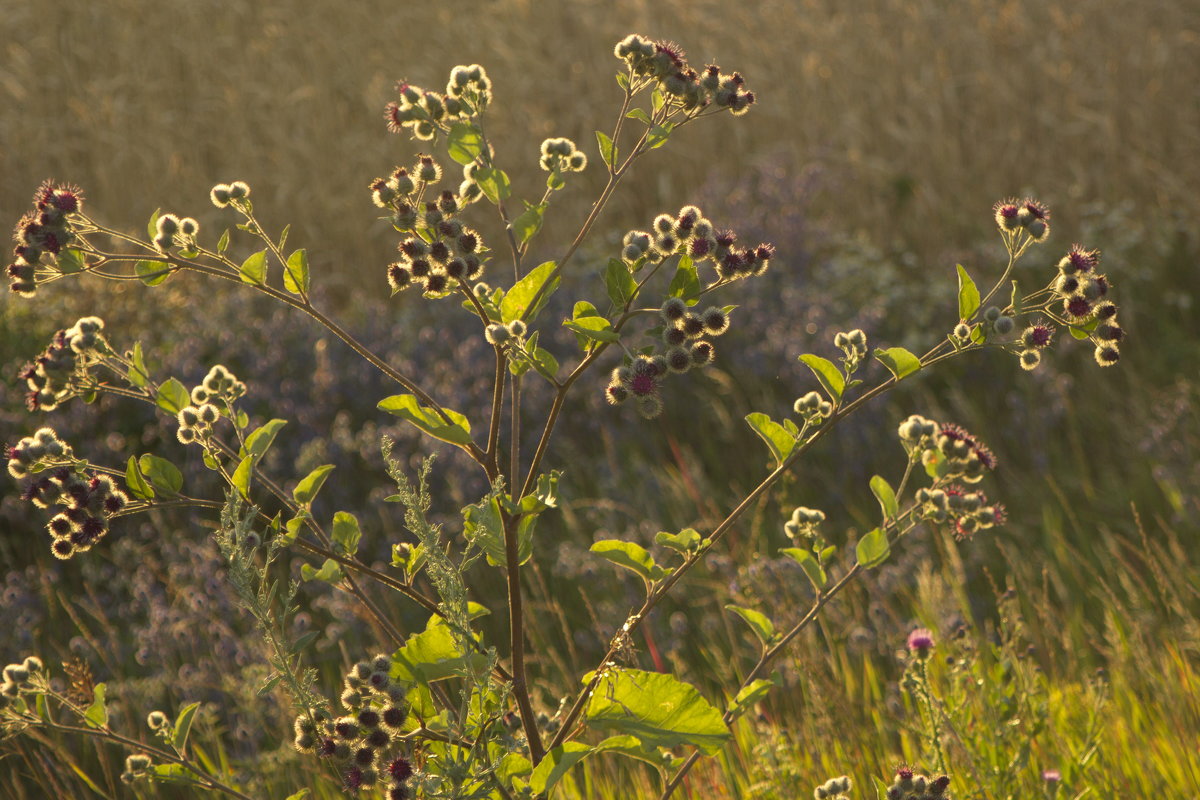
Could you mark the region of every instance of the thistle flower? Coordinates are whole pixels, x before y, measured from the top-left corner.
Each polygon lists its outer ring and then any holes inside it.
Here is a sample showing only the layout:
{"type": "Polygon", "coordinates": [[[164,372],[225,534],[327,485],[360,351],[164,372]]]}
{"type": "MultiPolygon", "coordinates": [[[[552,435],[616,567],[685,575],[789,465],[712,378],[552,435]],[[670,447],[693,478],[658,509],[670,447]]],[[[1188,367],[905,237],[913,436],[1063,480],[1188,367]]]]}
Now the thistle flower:
{"type": "Polygon", "coordinates": [[[934,640],[930,630],[923,628],[917,628],[912,631],[909,636],[907,642],[908,651],[921,659],[925,658],[934,646],[934,640]]]}

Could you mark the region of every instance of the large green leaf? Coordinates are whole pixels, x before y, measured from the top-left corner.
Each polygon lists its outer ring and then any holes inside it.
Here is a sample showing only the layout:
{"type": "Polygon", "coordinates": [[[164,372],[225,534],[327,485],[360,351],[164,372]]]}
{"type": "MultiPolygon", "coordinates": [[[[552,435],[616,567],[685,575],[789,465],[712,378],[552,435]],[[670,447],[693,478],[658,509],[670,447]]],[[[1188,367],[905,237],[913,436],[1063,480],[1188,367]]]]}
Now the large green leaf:
{"type": "Polygon", "coordinates": [[[728,603],[725,608],[735,613],[745,621],[758,637],[763,644],[769,644],[775,637],[775,628],[771,620],[764,614],[756,610],[742,607],[728,603]]]}
{"type": "Polygon", "coordinates": [[[486,657],[481,654],[467,654],[459,647],[449,627],[443,624],[436,624],[431,620],[425,631],[409,637],[405,644],[393,654],[390,675],[394,679],[406,682],[420,682],[427,683],[461,675],[470,668],[485,662],[486,657]]]}
{"type": "MultiPolygon", "coordinates": [[[[489,564],[493,566],[505,566],[507,561],[499,500],[495,498],[486,498],[478,503],[463,508],[464,536],[483,551],[489,564]]],[[[533,517],[526,517],[518,526],[517,537],[518,560],[522,565],[531,557],[533,548],[533,524],[525,524],[527,520],[532,523],[533,517]]]]}
{"type": "Polygon", "coordinates": [[[529,205],[524,212],[511,222],[512,229],[518,243],[523,245],[530,241],[540,230],[542,226],[544,213],[549,204],[543,202],[535,205],[529,205]]]}
{"type": "Polygon", "coordinates": [[[405,394],[388,397],[378,404],[378,408],[405,419],[423,432],[437,439],[461,446],[465,446],[471,443],[470,424],[466,416],[445,408],[446,416],[450,419],[448,424],[438,412],[431,408],[420,406],[415,396],[405,394]]]}
{"type": "Polygon", "coordinates": [[[267,251],[263,250],[255,253],[248,257],[243,263],[239,269],[241,279],[243,282],[255,285],[263,285],[265,281],[267,261],[267,251]]]}
{"type": "Polygon", "coordinates": [[[357,551],[361,536],[361,531],[356,517],[348,512],[340,511],[335,513],[333,521],[332,538],[334,546],[334,551],[341,555],[353,556],[357,551]]]}
{"type": "Polygon", "coordinates": [[[881,476],[875,474],[870,481],[870,488],[880,504],[883,515],[887,519],[896,519],[899,513],[897,499],[894,491],[888,482],[881,476]]]}
{"type": "Polygon", "coordinates": [[[589,341],[615,342],[619,340],[619,334],[613,329],[609,319],[599,316],[584,316],[564,321],[563,326],[575,333],[582,347],[589,341]]]}
{"type": "Polygon", "coordinates": [[[868,569],[878,566],[888,559],[890,553],[890,549],[886,534],[882,529],[876,528],[863,536],[856,545],[856,554],[858,563],[868,569]]]}
{"type": "Polygon", "coordinates": [[[284,271],[284,287],[289,292],[300,295],[307,294],[310,288],[310,275],[307,254],[305,249],[298,249],[288,257],[284,271]]]}
{"type": "Polygon", "coordinates": [[[475,171],[474,178],[489,201],[497,205],[511,195],[511,185],[507,174],[498,168],[484,167],[475,171]]]}
{"type": "Polygon", "coordinates": [[[828,580],[826,572],[810,550],[799,548],[783,548],[780,552],[798,563],[804,571],[818,593],[826,585],[828,580]]]}
{"type": "Polygon", "coordinates": [[[128,461],[125,479],[127,488],[135,497],[145,500],[150,500],[154,498],[155,492],[142,474],[136,457],[131,455],[128,461]]]}
{"type": "Polygon", "coordinates": [[[171,275],[172,267],[165,262],[146,260],[140,260],[135,263],[134,270],[136,275],[143,284],[153,287],[159,285],[171,275]]]}
{"type": "Polygon", "coordinates": [[[753,412],[745,417],[746,422],[767,445],[778,463],[782,464],[793,451],[796,445],[795,433],[785,426],[775,422],[768,416],[760,412],[753,412]]]}
{"type": "Polygon", "coordinates": [[[301,564],[301,576],[304,581],[308,581],[317,580],[332,584],[339,582],[345,576],[339,564],[332,559],[326,559],[319,571],[308,564],[301,564]]]}
{"type": "Polygon", "coordinates": [[[453,160],[462,165],[468,165],[475,161],[481,154],[483,150],[483,142],[482,135],[478,128],[472,124],[459,122],[452,125],[448,134],[447,141],[448,153],[453,160]]]}
{"type": "Polygon", "coordinates": [[[693,745],[709,756],[715,753],[731,738],[721,714],[693,687],[670,675],[629,669],[613,668],[605,673],[589,701],[586,711],[586,720],[593,726],[635,736],[644,746],[673,748],[682,745],[693,745]]]}
{"type": "Polygon", "coordinates": [[[568,742],[546,753],[543,759],[533,771],[530,780],[530,786],[536,796],[550,791],[572,767],[596,750],[592,746],[577,742],[568,742]]]}
{"type": "Polygon", "coordinates": [[[93,700],[84,714],[84,721],[90,728],[101,728],[106,726],[108,722],[108,712],[106,704],[106,683],[98,683],[93,688],[93,700]]]}
{"type": "Polygon", "coordinates": [[[532,270],[513,286],[505,295],[500,304],[501,320],[506,323],[519,319],[532,322],[550,297],[557,289],[560,283],[560,278],[556,277],[542,290],[556,267],[556,262],[550,261],[542,264],[532,270]],[[540,290],[541,295],[535,308],[530,309],[529,305],[540,290]]]}
{"type": "Polygon", "coordinates": [[[649,552],[636,543],[615,539],[596,541],[589,550],[616,565],[631,570],[648,582],[658,580],[665,576],[666,572],[661,566],[657,565],[649,552]]]}
{"type": "Polygon", "coordinates": [[[902,347],[893,347],[886,350],[876,348],[874,356],[891,371],[898,381],[903,378],[915,372],[921,368],[921,363],[918,357],[902,347]]]}
{"type": "Polygon", "coordinates": [[[335,467],[334,465],[321,465],[312,470],[308,475],[299,482],[293,491],[293,498],[295,502],[303,506],[310,504],[322,487],[328,475],[335,467]]]}
{"type": "Polygon", "coordinates": [[[680,259],[668,289],[668,294],[672,297],[679,297],[687,300],[697,295],[701,289],[696,266],[688,255],[684,255],[680,259]]]}
{"type": "Polygon", "coordinates": [[[765,696],[775,684],[771,679],[757,679],[740,690],[731,705],[730,710],[735,717],[744,713],[765,696]]]}
{"type": "Polygon", "coordinates": [[[181,382],[174,378],[170,378],[160,386],[156,396],[156,405],[168,414],[175,415],[190,404],[190,395],[181,382]]]}
{"type": "Polygon", "coordinates": [[[145,454],[140,457],[138,464],[140,471],[150,482],[155,489],[177,495],[182,487],[183,480],[180,470],[167,460],[152,454],[145,454]]]}
{"type": "Polygon", "coordinates": [[[698,549],[702,541],[700,534],[692,528],[686,528],[677,534],[661,531],[656,534],[655,542],[678,552],[686,554],[698,549]]]}
{"type": "Polygon", "coordinates": [[[627,265],[619,259],[610,259],[606,268],[605,281],[607,293],[614,307],[621,308],[633,297],[637,290],[637,282],[632,276],[627,265]]]}
{"type": "Polygon", "coordinates": [[[269,449],[281,428],[287,424],[286,420],[276,418],[269,421],[255,430],[247,437],[244,445],[240,450],[239,455],[243,457],[252,455],[259,460],[269,449]]]}
{"type": "Polygon", "coordinates": [[[844,378],[840,370],[830,360],[811,354],[804,354],[798,358],[809,367],[835,404],[841,400],[844,389],[844,378]]]}
{"type": "Polygon", "coordinates": [[[601,157],[607,166],[612,167],[617,159],[618,153],[618,149],[610,137],[602,131],[597,130],[595,133],[601,157]]]}

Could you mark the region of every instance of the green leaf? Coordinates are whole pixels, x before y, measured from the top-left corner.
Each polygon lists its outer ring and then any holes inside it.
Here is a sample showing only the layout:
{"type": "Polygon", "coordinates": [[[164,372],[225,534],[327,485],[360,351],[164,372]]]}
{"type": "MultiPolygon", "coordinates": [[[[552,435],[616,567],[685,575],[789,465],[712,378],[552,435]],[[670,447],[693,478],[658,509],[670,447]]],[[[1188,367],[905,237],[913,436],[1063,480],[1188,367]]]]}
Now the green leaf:
{"type": "Polygon", "coordinates": [[[758,611],[728,603],[725,608],[740,616],[750,627],[764,645],[770,643],[775,637],[775,628],[772,621],[765,615],[758,611]]]}
{"type": "MultiPolygon", "coordinates": [[[[500,567],[507,564],[503,527],[499,502],[498,498],[490,497],[463,508],[464,536],[483,551],[489,564],[500,567]]],[[[524,564],[531,557],[533,547],[532,526],[519,525],[517,532],[518,563],[524,564]]]]}
{"type": "Polygon", "coordinates": [[[193,702],[180,711],[175,723],[172,738],[172,747],[178,752],[182,753],[185,748],[195,714],[200,705],[200,702],[193,702]]]}
{"type": "Polygon", "coordinates": [[[615,79],[621,89],[628,90],[630,85],[628,73],[615,73],[615,79]]]}
{"type": "Polygon", "coordinates": [[[535,347],[530,355],[535,369],[542,375],[553,382],[559,369],[559,364],[553,354],[543,348],[535,347]]]}
{"type": "Polygon", "coordinates": [[[239,270],[243,282],[254,285],[263,285],[265,281],[267,258],[267,250],[262,250],[251,255],[244,261],[239,270]]]}
{"type": "Polygon", "coordinates": [[[891,371],[898,381],[920,369],[921,363],[918,357],[902,347],[893,347],[886,350],[876,349],[874,353],[876,359],[891,371]]]}
{"type": "Polygon", "coordinates": [[[334,552],[342,555],[353,556],[357,551],[361,537],[361,531],[356,517],[348,512],[340,511],[335,513],[333,520],[332,539],[334,546],[334,552]]]}
{"type": "Polygon", "coordinates": [[[308,564],[301,564],[301,574],[302,580],[306,581],[318,580],[331,584],[335,584],[343,578],[344,574],[339,564],[332,559],[326,559],[319,571],[308,564]]]}
{"type": "Polygon", "coordinates": [[[293,498],[298,505],[305,506],[311,504],[313,500],[322,487],[328,475],[335,467],[334,465],[321,465],[314,469],[298,483],[293,492],[293,498]]]}
{"type": "Polygon", "coordinates": [[[141,472],[151,483],[155,489],[161,490],[177,495],[182,487],[182,474],[171,462],[152,454],[145,454],[140,457],[138,466],[141,472]]]}
{"type": "Polygon", "coordinates": [[[240,456],[253,455],[259,460],[264,455],[272,444],[277,434],[282,427],[287,424],[286,420],[276,418],[269,421],[258,428],[247,437],[244,444],[239,453],[240,456]]]}
{"type": "Polygon", "coordinates": [[[646,747],[636,737],[629,735],[620,735],[606,738],[595,747],[595,753],[612,753],[645,762],[657,768],[663,767],[663,758],[662,753],[657,747],[646,747]]]}
{"type": "Polygon", "coordinates": [[[834,363],[825,358],[810,354],[799,355],[799,360],[809,367],[832,400],[836,405],[841,399],[845,388],[844,377],[834,363]]]}
{"type": "Polygon", "coordinates": [[[523,496],[518,506],[519,512],[523,514],[537,514],[549,509],[558,507],[558,483],[563,473],[559,470],[551,470],[551,472],[539,474],[532,494],[523,496]]]}
{"type": "Polygon", "coordinates": [[[610,321],[606,318],[598,316],[586,316],[564,321],[563,326],[575,333],[582,349],[587,341],[619,342],[619,334],[613,330],[610,321]]]}
{"type": "Polygon", "coordinates": [[[541,795],[550,791],[571,768],[595,751],[594,747],[578,742],[567,742],[549,751],[534,769],[530,781],[530,787],[535,795],[541,795]]]}
{"type": "Polygon", "coordinates": [[[656,543],[682,553],[687,554],[699,549],[702,541],[700,534],[692,528],[686,528],[677,534],[661,531],[656,534],[655,539],[656,543]]]}
{"type": "Polygon", "coordinates": [[[542,203],[530,206],[511,223],[513,231],[519,244],[524,245],[534,237],[540,230],[542,226],[544,213],[548,205],[547,203],[542,203]]]}
{"type": "Polygon", "coordinates": [[[969,321],[980,307],[980,294],[974,282],[962,265],[956,265],[958,274],[958,296],[959,316],[962,321],[969,321]]]}
{"type": "Polygon", "coordinates": [[[290,223],[285,225],[281,233],[277,249],[281,251],[284,249],[290,230],[290,223]]]}
{"type": "Polygon", "coordinates": [[[428,683],[462,675],[467,669],[487,663],[483,654],[468,654],[459,646],[451,629],[446,624],[436,624],[433,617],[424,631],[410,636],[402,647],[392,654],[393,665],[389,673],[392,678],[399,681],[428,683]]]}
{"type": "Polygon", "coordinates": [[[453,160],[460,164],[465,165],[473,163],[483,152],[483,141],[481,133],[477,127],[471,124],[459,122],[452,125],[448,134],[447,141],[448,153],[453,160]]]}
{"type": "Polygon", "coordinates": [[[284,288],[289,292],[299,295],[306,295],[310,288],[310,274],[306,250],[302,248],[295,251],[288,257],[284,274],[284,288]]]}
{"type": "Polygon", "coordinates": [[[218,242],[217,249],[218,254],[223,254],[228,248],[230,241],[230,233],[229,229],[225,229],[218,242]]]}
{"type": "Polygon", "coordinates": [[[799,548],[783,548],[780,552],[798,563],[801,567],[818,593],[826,585],[828,580],[826,572],[818,562],[810,550],[799,548]]]}
{"type": "Polygon", "coordinates": [[[475,171],[474,178],[489,201],[497,205],[511,195],[511,186],[508,176],[502,170],[492,167],[484,167],[475,171]]]}
{"type": "Polygon", "coordinates": [[[586,719],[592,725],[636,737],[644,746],[673,748],[682,745],[694,745],[707,755],[715,754],[731,738],[720,713],[693,687],[670,675],[629,669],[613,668],[606,672],[589,700],[586,710],[586,719]]]}
{"type": "Polygon", "coordinates": [[[168,264],[159,261],[141,260],[135,263],[135,273],[144,285],[153,287],[159,285],[170,276],[172,269],[168,264]]]}
{"type": "Polygon", "coordinates": [[[898,505],[894,490],[882,476],[876,475],[870,479],[870,488],[880,504],[885,520],[895,520],[899,514],[898,505]]]}
{"type": "Polygon", "coordinates": [[[649,115],[644,109],[636,108],[626,113],[626,118],[635,119],[642,122],[649,127],[654,124],[649,115]]]}
{"type": "Polygon", "coordinates": [[[783,426],[771,420],[769,416],[760,412],[753,412],[745,417],[746,422],[767,445],[780,465],[790,456],[796,445],[796,437],[783,426]]]}
{"type": "Polygon", "coordinates": [[[605,283],[608,296],[614,307],[621,308],[633,297],[637,290],[637,282],[630,273],[627,265],[619,259],[610,259],[605,272],[605,283]]]}
{"type": "Polygon", "coordinates": [[[160,216],[161,208],[158,208],[152,213],[147,226],[148,237],[152,240],[157,236],[157,221],[160,216]]]}
{"type": "Polygon", "coordinates": [[[1012,280],[1012,289],[1010,297],[1011,315],[1015,317],[1021,314],[1021,296],[1017,280],[1012,280]]]}
{"type": "Polygon", "coordinates": [[[735,717],[739,716],[747,711],[768,694],[770,690],[774,685],[774,681],[767,679],[757,679],[739,691],[732,704],[730,710],[735,717]]]}
{"type": "Polygon", "coordinates": [[[173,763],[165,764],[155,764],[150,767],[149,771],[153,776],[152,780],[159,783],[195,785],[193,773],[186,769],[182,765],[173,763]]]}
{"type": "Polygon", "coordinates": [[[1088,322],[1068,325],[1067,327],[1072,337],[1078,340],[1085,340],[1096,330],[1099,324],[1099,319],[1093,319],[1088,322]]]}
{"type": "Polygon", "coordinates": [[[616,565],[631,570],[648,582],[652,582],[665,576],[665,570],[657,564],[651,555],[646,549],[635,543],[626,541],[609,539],[595,542],[589,550],[616,565]]]}
{"type": "Polygon", "coordinates": [[[617,158],[618,154],[617,148],[613,141],[608,135],[598,129],[595,133],[598,144],[601,157],[604,162],[608,167],[612,168],[617,158]]]}
{"type": "Polygon", "coordinates": [[[877,527],[863,536],[856,545],[856,556],[859,564],[868,569],[878,566],[884,562],[890,556],[890,549],[885,531],[877,527]]]}
{"type": "Polygon", "coordinates": [[[190,405],[190,396],[183,384],[175,378],[171,378],[160,386],[156,398],[156,404],[161,409],[172,416],[177,415],[180,410],[190,405]]]}
{"type": "Polygon", "coordinates": [[[126,478],[126,485],[128,489],[135,497],[145,500],[151,500],[155,497],[155,493],[142,474],[139,467],[135,456],[130,456],[127,465],[126,478]]]}
{"type": "Polygon", "coordinates": [[[655,149],[665,145],[674,127],[673,123],[665,123],[661,125],[653,125],[648,132],[646,141],[647,149],[655,149]]]}
{"type": "Polygon", "coordinates": [[[144,356],[140,340],[134,346],[130,356],[131,365],[128,378],[131,384],[139,388],[143,388],[148,384],[149,374],[144,361],[144,356]]]}
{"type": "Polygon", "coordinates": [[[400,417],[434,438],[464,447],[471,444],[470,423],[464,415],[448,409],[444,409],[448,422],[436,411],[432,408],[420,406],[415,396],[406,394],[388,397],[378,404],[379,409],[400,417]]]}
{"type": "Polygon", "coordinates": [[[500,303],[501,321],[507,324],[519,318],[531,323],[560,285],[561,279],[556,275],[542,293],[535,308],[530,309],[529,305],[548,280],[555,269],[556,262],[548,261],[533,269],[511,288],[500,303]]]}
{"type": "Polygon", "coordinates": [[[684,255],[680,259],[668,289],[669,296],[689,299],[699,294],[700,286],[697,270],[690,256],[684,255]]]}
{"type": "Polygon", "coordinates": [[[84,714],[84,721],[91,728],[101,728],[106,726],[108,722],[108,713],[106,705],[106,683],[97,683],[93,690],[93,700],[84,714]]]}
{"type": "Polygon", "coordinates": [[[58,255],[57,260],[57,265],[60,271],[64,274],[74,274],[84,271],[86,264],[86,260],[81,250],[69,247],[61,250],[58,255]]]}
{"type": "Polygon", "coordinates": [[[231,478],[231,484],[239,493],[244,499],[249,499],[249,494],[250,484],[253,472],[257,459],[252,455],[246,455],[239,462],[231,478]]]}

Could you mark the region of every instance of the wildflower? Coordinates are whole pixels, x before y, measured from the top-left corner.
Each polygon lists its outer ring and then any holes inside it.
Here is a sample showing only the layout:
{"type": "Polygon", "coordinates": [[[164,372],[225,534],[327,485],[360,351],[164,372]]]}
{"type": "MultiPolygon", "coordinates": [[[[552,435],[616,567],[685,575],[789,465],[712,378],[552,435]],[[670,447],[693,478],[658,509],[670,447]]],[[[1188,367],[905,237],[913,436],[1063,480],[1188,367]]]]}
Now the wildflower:
{"type": "Polygon", "coordinates": [[[923,660],[934,646],[934,640],[930,630],[923,628],[917,628],[912,631],[909,636],[907,642],[908,651],[923,660]]]}

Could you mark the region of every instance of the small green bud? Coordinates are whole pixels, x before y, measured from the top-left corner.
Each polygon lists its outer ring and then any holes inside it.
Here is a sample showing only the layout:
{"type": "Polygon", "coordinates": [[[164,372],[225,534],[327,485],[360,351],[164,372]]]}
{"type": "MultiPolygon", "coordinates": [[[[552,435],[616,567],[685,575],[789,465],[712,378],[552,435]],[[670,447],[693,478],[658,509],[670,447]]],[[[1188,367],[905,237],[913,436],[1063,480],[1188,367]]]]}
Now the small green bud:
{"type": "Polygon", "coordinates": [[[517,319],[510,322],[507,327],[508,332],[512,337],[519,338],[523,337],[527,331],[526,323],[519,319],[517,319]]]}
{"type": "Polygon", "coordinates": [[[953,336],[961,342],[965,342],[969,341],[971,334],[971,328],[966,322],[960,322],[954,329],[953,336]]]}
{"type": "Polygon", "coordinates": [[[1012,332],[1014,326],[1014,322],[1012,316],[1001,316],[993,322],[993,329],[998,335],[1005,336],[1012,332]]]}
{"type": "Polygon", "coordinates": [[[169,723],[168,719],[164,712],[158,710],[154,710],[149,713],[146,720],[148,727],[152,730],[158,730],[168,725],[169,723]]]}
{"type": "Polygon", "coordinates": [[[993,323],[1001,317],[1001,310],[996,306],[989,306],[985,311],[983,315],[984,319],[988,322],[993,323]]]}
{"type": "Polygon", "coordinates": [[[1041,355],[1039,351],[1035,349],[1025,349],[1019,355],[1020,364],[1022,368],[1028,371],[1032,371],[1040,365],[1041,359],[1041,355]]]}
{"type": "Polygon", "coordinates": [[[235,181],[229,185],[229,196],[231,200],[238,200],[247,198],[250,193],[250,187],[244,181],[235,181]]]}

